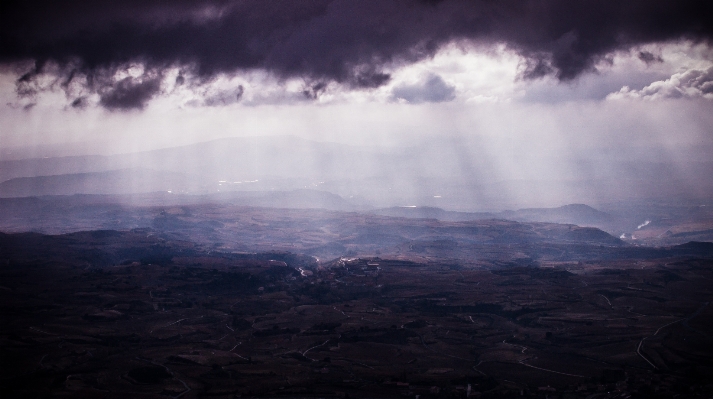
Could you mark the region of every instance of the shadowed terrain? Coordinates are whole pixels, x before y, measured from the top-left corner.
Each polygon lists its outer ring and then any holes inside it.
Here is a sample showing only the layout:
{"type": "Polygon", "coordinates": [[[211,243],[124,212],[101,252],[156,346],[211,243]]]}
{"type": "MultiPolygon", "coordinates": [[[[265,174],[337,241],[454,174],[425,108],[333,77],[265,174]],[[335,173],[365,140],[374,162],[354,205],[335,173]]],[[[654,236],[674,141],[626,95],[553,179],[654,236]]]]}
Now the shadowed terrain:
{"type": "Polygon", "coordinates": [[[666,248],[634,247],[599,230],[568,225],[504,221],[448,222],[322,211],[209,206],[156,210],[149,208],[133,216],[153,227],[46,235],[35,233],[0,234],[0,263],[2,391],[18,397],[252,397],[495,397],[564,395],[568,397],[704,397],[713,393],[708,377],[713,370],[711,310],[713,267],[713,243],[692,243],[666,248]]]}

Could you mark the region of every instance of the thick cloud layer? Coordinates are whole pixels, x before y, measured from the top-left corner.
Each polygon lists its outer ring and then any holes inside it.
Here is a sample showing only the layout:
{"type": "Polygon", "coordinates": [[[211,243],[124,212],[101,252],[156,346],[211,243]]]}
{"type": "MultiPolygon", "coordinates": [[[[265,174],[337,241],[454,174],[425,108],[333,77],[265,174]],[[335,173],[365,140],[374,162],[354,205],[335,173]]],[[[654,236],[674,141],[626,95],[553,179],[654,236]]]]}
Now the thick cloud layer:
{"type": "MultiPolygon", "coordinates": [[[[303,77],[317,86],[333,80],[351,88],[375,88],[389,81],[388,67],[396,64],[414,62],[432,55],[444,44],[457,40],[505,44],[525,57],[523,76],[530,79],[552,74],[561,80],[570,80],[589,70],[613,52],[644,43],[680,39],[710,41],[713,36],[713,3],[706,0],[642,0],[620,1],[584,0],[449,0],[435,1],[397,0],[229,1],[147,0],[111,1],[107,0],[79,1],[26,0],[5,2],[0,7],[0,64],[34,61],[34,69],[22,77],[20,83],[30,82],[50,65],[58,65],[63,87],[68,86],[76,76],[83,76],[85,89],[100,95],[100,104],[111,109],[141,108],[161,90],[157,79],[166,68],[178,67],[198,81],[207,81],[222,73],[232,74],[243,70],[264,69],[281,78],[303,77]],[[142,64],[145,75],[115,79],[113,73],[133,63],[142,64]]],[[[657,62],[653,55],[641,53],[645,62],[657,62]]],[[[304,95],[317,96],[319,89],[304,95]]]]}

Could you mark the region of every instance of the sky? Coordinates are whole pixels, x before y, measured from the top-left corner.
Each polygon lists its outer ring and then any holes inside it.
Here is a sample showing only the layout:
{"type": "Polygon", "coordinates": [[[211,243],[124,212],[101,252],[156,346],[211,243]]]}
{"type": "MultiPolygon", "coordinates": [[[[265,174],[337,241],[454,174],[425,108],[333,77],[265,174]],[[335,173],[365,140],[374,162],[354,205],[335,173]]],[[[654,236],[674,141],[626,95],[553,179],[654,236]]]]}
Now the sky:
{"type": "Polygon", "coordinates": [[[289,135],[315,140],[388,148],[411,146],[446,147],[467,157],[485,157],[503,180],[548,178],[577,179],[587,167],[612,174],[626,162],[665,163],[685,174],[713,156],[713,4],[707,1],[482,0],[164,1],[75,1],[3,1],[0,17],[0,147],[11,148],[59,149],[60,154],[115,154],[194,143],[223,137],[289,135]]]}

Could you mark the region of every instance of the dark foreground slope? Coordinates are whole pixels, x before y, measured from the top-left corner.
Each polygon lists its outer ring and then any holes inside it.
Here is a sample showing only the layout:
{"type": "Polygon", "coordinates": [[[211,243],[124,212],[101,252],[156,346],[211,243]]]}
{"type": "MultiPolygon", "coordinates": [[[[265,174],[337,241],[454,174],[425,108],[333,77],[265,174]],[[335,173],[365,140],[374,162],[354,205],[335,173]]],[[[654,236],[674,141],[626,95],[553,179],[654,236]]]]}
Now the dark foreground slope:
{"type": "Polygon", "coordinates": [[[523,267],[511,263],[489,270],[451,262],[434,261],[423,263],[381,258],[341,258],[319,264],[313,257],[283,252],[243,254],[222,252],[154,230],[141,229],[127,232],[99,231],[52,236],[31,233],[0,236],[0,389],[4,397],[175,398],[302,397],[495,397],[640,398],[707,397],[713,396],[713,323],[712,252],[709,244],[690,244],[623,260],[607,259],[534,264],[523,267]]]}

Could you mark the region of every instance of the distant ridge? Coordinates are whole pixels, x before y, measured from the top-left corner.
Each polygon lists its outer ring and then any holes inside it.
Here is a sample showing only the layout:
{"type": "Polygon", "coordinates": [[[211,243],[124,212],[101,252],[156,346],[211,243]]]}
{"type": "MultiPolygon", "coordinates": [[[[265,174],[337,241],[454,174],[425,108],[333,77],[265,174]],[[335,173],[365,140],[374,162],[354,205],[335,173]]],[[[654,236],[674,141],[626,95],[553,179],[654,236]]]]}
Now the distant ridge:
{"type": "Polygon", "coordinates": [[[511,220],[522,221],[532,221],[558,223],[565,223],[581,225],[600,225],[609,222],[613,217],[607,213],[603,212],[584,204],[570,204],[554,208],[530,208],[513,211],[504,211],[499,213],[500,217],[511,220]]]}
{"type": "Polygon", "coordinates": [[[231,192],[208,195],[207,198],[223,202],[231,203],[236,205],[277,208],[294,209],[319,209],[345,211],[349,211],[358,210],[356,206],[338,195],[325,191],[306,189],[299,189],[288,191],[265,191],[243,192],[231,192]]]}
{"type": "Polygon", "coordinates": [[[584,204],[570,204],[555,208],[531,208],[512,211],[492,212],[462,212],[448,211],[435,207],[394,207],[376,210],[371,213],[385,216],[415,218],[430,218],[445,221],[470,221],[488,219],[502,219],[525,222],[543,222],[595,226],[606,224],[612,220],[612,216],[607,213],[603,212],[584,204]]]}
{"type": "Polygon", "coordinates": [[[377,173],[381,164],[390,158],[368,148],[335,143],[314,141],[293,136],[268,136],[264,137],[232,137],[172,147],[125,154],[74,156],[12,160],[0,160],[0,182],[19,177],[33,177],[53,175],[100,172],[134,168],[139,168],[177,172],[197,180],[213,179],[217,181],[223,179],[263,178],[267,176],[279,176],[289,178],[306,178],[311,177],[323,179],[327,177],[348,174],[360,174],[367,177],[377,173]]]}
{"type": "Polygon", "coordinates": [[[127,194],[175,190],[184,183],[185,177],[179,173],[146,169],[121,169],[109,171],[84,173],[63,174],[46,176],[26,177],[14,178],[0,183],[0,197],[22,197],[56,195],[92,194],[127,194]]]}
{"type": "MultiPolygon", "coordinates": [[[[371,146],[319,141],[284,135],[259,137],[233,137],[131,153],[24,159],[7,157],[0,160],[0,183],[19,178],[46,177],[34,181],[12,181],[0,188],[0,196],[16,196],[85,193],[131,194],[166,190],[197,195],[228,191],[287,191],[306,188],[331,192],[346,198],[359,198],[377,208],[412,204],[433,206],[470,213],[464,214],[425,208],[413,211],[394,209],[383,212],[404,217],[433,218],[456,221],[489,218],[562,222],[606,228],[618,236],[632,231],[643,220],[621,220],[632,212],[620,213],[618,204],[634,200],[707,198],[713,189],[707,180],[691,184],[672,175],[669,168],[655,163],[638,164],[634,167],[621,167],[622,172],[596,179],[584,177],[569,180],[545,179],[503,180],[498,169],[475,154],[468,160],[474,164],[465,171],[457,147],[433,145],[431,141],[417,142],[402,146],[371,146]],[[151,189],[127,185],[125,190],[109,189],[99,176],[112,176],[125,169],[139,169],[180,174],[181,187],[163,184],[163,178],[156,180],[160,184],[151,189]],[[608,221],[607,215],[580,203],[595,199],[602,205],[615,204],[611,211],[617,214],[615,223],[608,221]],[[519,209],[514,211],[489,214],[477,213],[480,209],[519,209]],[[520,209],[526,206],[547,206],[571,203],[562,207],[520,209]],[[73,180],[84,176],[88,181],[83,183],[73,180]],[[76,175],[71,178],[47,176],[76,175]],[[108,173],[104,175],[88,175],[93,173],[108,173]]],[[[699,162],[687,169],[690,176],[709,176],[713,162],[699,162]]],[[[147,181],[146,176],[131,177],[132,182],[147,181]]],[[[27,152],[37,157],[43,152],[27,152]]]]}
{"type": "Polygon", "coordinates": [[[400,207],[393,207],[375,210],[370,213],[386,216],[422,219],[435,219],[443,221],[470,221],[497,218],[498,214],[484,212],[480,213],[449,211],[437,207],[421,206],[412,207],[410,206],[404,206],[400,207]]]}

